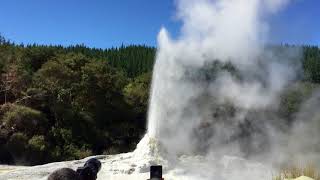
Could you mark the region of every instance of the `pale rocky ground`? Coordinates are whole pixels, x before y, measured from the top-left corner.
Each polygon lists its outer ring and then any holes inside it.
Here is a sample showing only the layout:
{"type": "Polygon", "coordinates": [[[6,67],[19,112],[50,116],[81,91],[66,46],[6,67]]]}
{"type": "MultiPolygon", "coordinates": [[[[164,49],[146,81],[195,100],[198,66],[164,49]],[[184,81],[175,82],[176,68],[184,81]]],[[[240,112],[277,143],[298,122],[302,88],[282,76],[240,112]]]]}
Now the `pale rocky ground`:
{"type": "MultiPolygon", "coordinates": [[[[149,169],[150,165],[157,164],[163,165],[164,171],[164,178],[167,180],[209,180],[213,179],[228,180],[272,180],[272,171],[268,168],[258,163],[248,162],[247,160],[235,157],[227,156],[216,158],[205,158],[201,156],[182,156],[173,162],[170,163],[162,158],[163,156],[155,140],[145,137],[138,145],[136,150],[133,152],[115,155],[99,156],[94,156],[102,162],[102,167],[98,175],[98,180],[146,180],[149,176],[149,169]]],[[[0,166],[0,180],[46,180],[49,174],[57,169],[64,167],[68,167],[74,169],[83,165],[87,159],[92,158],[90,157],[81,160],[52,163],[44,165],[31,167],[7,166],[0,166]]],[[[302,176],[299,180],[313,180],[302,176]]]]}
{"type": "MultiPolygon", "coordinates": [[[[98,180],[125,180],[129,179],[136,180],[144,180],[148,179],[149,173],[149,163],[151,162],[146,162],[145,165],[135,159],[133,153],[128,153],[111,156],[96,156],[103,164],[101,169],[98,175],[98,180]]],[[[45,180],[50,173],[57,169],[64,167],[68,167],[74,169],[78,167],[83,165],[88,158],[82,160],[76,161],[61,162],[48,164],[40,166],[26,167],[10,167],[6,166],[0,167],[0,180],[45,180]]],[[[184,167],[178,168],[165,171],[164,178],[169,180],[180,179],[190,180],[199,179],[210,179],[214,172],[202,163],[203,159],[200,157],[184,157],[179,164],[181,166],[186,166],[184,167]],[[189,167],[190,164],[194,165],[197,162],[200,172],[194,172],[190,171],[189,167]]],[[[225,168],[226,174],[229,170],[229,174],[227,175],[233,179],[238,179],[237,176],[241,172],[237,171],[232,171],[232,163],[243,163],[241,159],[234,159],[230,157],[226,157],[224,160],[225,164],[225,168]]],[[[241,174],[247,177],[251,174],[256,177],[259,176],[252,167],[247,166],[241,174]]],[[[260,174],[261,180],[268,179],[268,177],[263,174],[260,174]]]]}

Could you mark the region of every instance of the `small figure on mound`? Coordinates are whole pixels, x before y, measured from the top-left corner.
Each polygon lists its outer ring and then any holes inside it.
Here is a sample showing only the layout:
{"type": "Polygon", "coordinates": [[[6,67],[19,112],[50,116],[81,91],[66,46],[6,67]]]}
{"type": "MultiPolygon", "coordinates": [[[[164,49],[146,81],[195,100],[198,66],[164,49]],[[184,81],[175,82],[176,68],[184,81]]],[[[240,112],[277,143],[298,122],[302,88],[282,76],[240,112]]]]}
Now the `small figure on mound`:
{"type": "Polygon", "coordinates": [[[67,168],[62,168],[55,171],[48,177],[48,180],[96,180],[97,178],[97,174],[101,168],[101,162],[95,158],[94,158],[87,160],[83,167],[79,167],[75,172],[73,169],[67,168]]]}

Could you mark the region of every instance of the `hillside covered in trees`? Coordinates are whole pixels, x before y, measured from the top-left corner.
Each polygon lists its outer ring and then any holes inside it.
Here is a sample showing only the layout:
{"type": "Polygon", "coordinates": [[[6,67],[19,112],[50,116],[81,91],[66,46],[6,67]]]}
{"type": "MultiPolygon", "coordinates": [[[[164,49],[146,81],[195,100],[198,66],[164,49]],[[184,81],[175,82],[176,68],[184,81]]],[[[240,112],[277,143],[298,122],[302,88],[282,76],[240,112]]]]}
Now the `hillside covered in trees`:
{"type": "MultiPolygon", "coordinates": [[[[54,161],[77,159],[96,154],[110,154],[130,151],[134,149],[137,143],[145,132],[148,97],[156,49],[152,47],[142,46],[122,46],[118,48],[101,49],[89,48],[83,45],[69,46],[18,45],[10,42],[0,36],[0,69],[1,73],[0,90],[0,164],[13,164],[28,165],[41,164],[54,161]]],[[[311,90],[320,84],[320,51],[318,47],[312,46],[304,46],[301,61],[303,71],[299,80],[284,92],[281,100],[282,108],[279,113],[290,122],[294,114],[298,109],[303,99],[310,95],[311,90]]],[[[209,77],[221,68],[233,69],[232,65],[213,64],[203,71],[209,77]]],[[[281,46],[277,48],[288,48],[293,46],[281,46]]]]}
{"type": "Polygon", "coordinates": [[[156,48],[143,46],[130,46],[106,49],[98,49],[88,48],[83,45],[64,47],[60,46],[20,45],[13,44],[1,37],[0,42],[0,75],[0,163],[8,164],[38,164],[55,161],[77,159],[94,154],[126,152],[133,149],[145,131],[148,91],[151,79],[151,74],[156,48]]]}

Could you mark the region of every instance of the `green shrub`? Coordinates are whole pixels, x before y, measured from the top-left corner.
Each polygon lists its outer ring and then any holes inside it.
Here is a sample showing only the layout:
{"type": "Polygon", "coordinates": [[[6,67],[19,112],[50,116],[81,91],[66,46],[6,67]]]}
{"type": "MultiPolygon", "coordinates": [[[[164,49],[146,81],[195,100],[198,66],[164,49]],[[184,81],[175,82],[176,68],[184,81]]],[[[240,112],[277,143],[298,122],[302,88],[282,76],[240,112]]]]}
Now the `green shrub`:
{"type": "Polygon", "coordinates": [[[7,112],[4,113],[3,117],[3,121],[5,125],[7,128],[12,130],[15,132],[23,132],[28,135],[33,135],[38,133],[42,133],[46,130],[45,129],[47,122],[47,120],[43,114],[39,111],[32,109],[31,108],[19,105],[11,105],[7,112]]]}
{"type": "Polygon", "coordinates": [[[33,136],[28,142],[28,146],[32,151],[39,152],[44,152],[46,150],[47,146],[44,136],[40,135],[41,136],[35,135],[37,136],[33,136]]]}
{"type": "Polygon", "coordinates": [[[52,146],[54,147],[50,147],[50,151],[48,153],[48,157],[49,161],[59,161],[64,160],[64,157],[62,155],[62,149],[58,146],[52,146]]]}
{"type": "Polygon", "coordinates": [[[86,157],[92,156],[93,155],[91,150],[84,148],[80,148],[82,149],[77,149],[74,153],[75,160],[76,159],[82,159],[86,157]]]}
{"type": "Polygon", "coordinates": [[[37,135],[35,136],[33,136],[28,142],[28,152],[26,156],[27,156],[28,160],[29,163],[36,164],[42,163],[46,161],[47,149],[48,146],[46,140],[45,142],[45,137],[41,135],[42,136],[37,135]]]}
{"type": "Polygon", "coordinates": [[[280,101],[280,114],[284,117],[288,119],[291,119],[294,114],[297,113],[301,106],[303,102],[304,101],[312,95],[314,88],[315,90],[318,86],[318,85],[310,83],[298,83],[288,88],[282,95],[280,101]]]}
{"type": "Polygon", "coordinates": [[[78,159],[82,159],[84,158],[92,155],[92,152],[89,150],[83,147],[82,148],[78,148],[76,145],[72,144],[69,144],[64,146],[64,157],[65,155],[66,159],[71,160],[78,159]]]}
{"type": "Polygon", "coordinates": [[[54,140],[59,146],[63,146],[65,144],[72,144],[72,141],[73,139],[71,130],[63,128],[53,127],[50,132],[51,135],[54,140]]]}
{"type": "Polygon", "coordinates": [[[138,76],[134,81],[130,83],[124,88],[123,93],[125,97],[126,102],[135,108],[136,111],[141,112],[146,112],[147,110],[149,95],[149,91],[151,84],[151,80],[152,76],[151,73],[145,73],[145,74],[138,76]]]}

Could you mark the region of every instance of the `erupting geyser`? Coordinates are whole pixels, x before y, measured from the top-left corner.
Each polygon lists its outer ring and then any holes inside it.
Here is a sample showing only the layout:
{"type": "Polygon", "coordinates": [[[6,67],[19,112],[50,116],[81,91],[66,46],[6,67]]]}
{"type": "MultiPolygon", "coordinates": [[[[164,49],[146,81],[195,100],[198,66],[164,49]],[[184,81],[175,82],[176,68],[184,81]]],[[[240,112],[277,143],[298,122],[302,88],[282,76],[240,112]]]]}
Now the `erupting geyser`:
{"type": "Polygon", "coordinates": [[[183,21],[180,36],[172,40],[165,28],[161,29],[158,38],[158,50],[154,69],[148,117],[148,131],[134,152],[105,157],[98,179],[146,179],[150,165],[159,164],[164,165],[165,179],[202,180],[272,180],[273,167],[291,161],[305,159],[310,162],[314,162],[320,158],[311,151],[303,149],[320,143],[318,138],[309,138],[320,136],[313,123],[319,123],[315,113],[301,114],[296,118],[313,119],[309,122],[304,120],[304,124],[290,125],[275,113],[279,105],[279,97],[284,88],[295,79],[300,66],[299,61],[300,51],[296,48],[289,48],[281,51],[275,51],[271,46],[266,46],[269,34],[268,17],[280,11],[290,0],[177,0],[177,18],[183,21]],[[292,139],[300,139],[298,142],[292,139]]]}
{"type": "MultiPolygon", "coordinates": [[[[178,11],[177,15],[183,22],[180,36],[176,39],[171,39],[165,29],[161,30],[158,39],[158,48],[157,57],[154,69],[148,120],[148,132],[149,136],[158,140],[171,155],[189,154],[187,155],[217,153],[242,155],[243,149],[241,150],[242,140],[235,138],[242,133],[238,126],[247,121],[247,116],[251,111],[265,109],[271,105],[275,104],[280,91],[295,77],[294,72],[295,68],[286,61],[287,56],[279,56],[264,46],[268,35],[268,24],[264,19],[281,9],[288,1],[282,0],[177,0],[178,11]],[[232,115],[221,112],[223,108],[235,109],[232,115]]],[[[256,137],[249,140],[251,146],[258,146],[265,139],[256,137]]],[[[260,129],[265,128],[261,122],[260,129]]],[[[299,53],[291,54],[290,58],[299,53]]]]}
{"type": "Polygon", "coordinates": [[[285,50],[279,53],[266,45],[269,34],[268,17],[275,14],[288,4],[290,0],[176,0],[178,9],[177,16],[183,23],[180,36],[175,39],[171,38],[164,27],[158,35],[158,51],[154,68],[148,119],[148,136],[158,142],[162,147],[170,164],[175,168],[181,168],[189,172],[189,179],[213,179],[213,177],[223,179],[271,179],[271,166],[281,164],[288,160],[288,152],[296,155],[300,153],[294,149],[289,149],[290,133],[281,132],[286,123],[274,113],[279,105],[279,97],[284,88],[295,79],[300,65],[297,60],[301,56],[298,48],[285,50]],[[243,170],[244,164],[231,163],[234,167],[225,172],[228,167],[218,166],[219,162],[225,163],[225,159],[232,156],[240,157],[264,163],[268,171],[256,164],[256,170],[262,172],[247,176],[243,170]],[[202,173],[203,167],[212,167],[211,173],[202,173]],[[192,162],[191,157],[199,157],[206,159],[192,162]],[[186,160],[188,165],[179,163],[186,160]],[[265,177],[260,176],[264,173],[265,177]]]}

